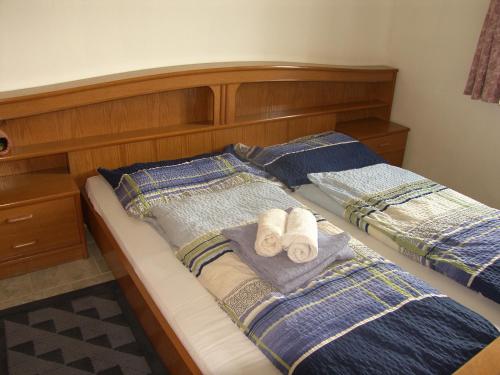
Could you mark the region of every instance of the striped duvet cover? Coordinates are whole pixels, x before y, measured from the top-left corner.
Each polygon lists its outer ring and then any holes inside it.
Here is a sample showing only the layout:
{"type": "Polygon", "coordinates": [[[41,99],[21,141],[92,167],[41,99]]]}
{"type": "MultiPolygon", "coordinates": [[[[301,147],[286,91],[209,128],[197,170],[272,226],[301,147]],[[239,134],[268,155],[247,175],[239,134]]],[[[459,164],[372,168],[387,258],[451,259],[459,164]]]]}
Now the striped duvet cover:
{"type": "MultiPolygon", "coordinates": [[[[350,245],[356,254],[354,259],[332,264],[305,286],[285,295],[280,293],[264,280],[260,279],[234,252],[228,240],[220,234],[225,227],[256,221],[259,212],[271,207],[286,207],[301,205],[274,184],[246,170],[228,154],[216,160],[196,161],[196,168],[188,164],[178,165],[173,174],[171,169],[138,172],[123,177],[116,192],[129,214],[153,220],[162,233],[176,232],[177,257],[214,297],[224,311],[282,373],[297,374],[398,373],[420,373],[424,374],[451,373],[498,336],[497,330],[485,319],[453,301],[372,251],[357,240],[352,239],[350,245]]],[[[325,231],[338,234],[341,230],[317,215],[318,224],[325,231]]]]}
{"type": "Polygon", "coordinates": [[[500,303],[500,211],[487,206],[444,186],[409,171],[386,164],[378,164],[371,166],[343,171],[313,174],[309,175],[310,180],[332,199],[344,208],[345,219],[370,234],[390,240],[400,252],[441,273],[499,303],[500,303]]]}

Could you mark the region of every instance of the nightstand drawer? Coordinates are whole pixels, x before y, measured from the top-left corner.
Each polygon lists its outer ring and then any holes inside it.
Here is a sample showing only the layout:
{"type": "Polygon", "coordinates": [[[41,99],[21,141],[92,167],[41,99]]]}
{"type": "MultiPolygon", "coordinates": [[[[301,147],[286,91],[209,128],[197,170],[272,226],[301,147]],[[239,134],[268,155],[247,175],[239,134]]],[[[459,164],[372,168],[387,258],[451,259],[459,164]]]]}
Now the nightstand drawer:
{"type": "Polygon", "coordinates": [[[48,250],[74,245],[80,243],[80,235],[74,197],[69,197],[36,204],[22,206],[10,209],[0,210],[0,260],[27,256],[48,250]]]}
{"type": "Polygon", "coordinates": [[[399,150],[401,151],[393,151],[379,154],[390,164],[396,166],[401,167],[403,162],[404,156],[404,150],[399,150]]]}
{"type": "Polygon", "coordinates": [[[404,150],[406,145],[407,133],[399,133],[397,134],[380,137],[363,140],[362,142],[375,152],[380,154],[393,151],[397,151],[404,150]]]}

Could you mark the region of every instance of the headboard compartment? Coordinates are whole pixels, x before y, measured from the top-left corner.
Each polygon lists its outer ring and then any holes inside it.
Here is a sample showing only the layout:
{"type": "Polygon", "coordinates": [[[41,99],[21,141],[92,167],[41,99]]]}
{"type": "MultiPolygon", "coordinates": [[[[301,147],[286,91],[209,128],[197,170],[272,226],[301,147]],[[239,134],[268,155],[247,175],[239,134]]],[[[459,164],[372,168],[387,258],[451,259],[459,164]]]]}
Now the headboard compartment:
{"type": "Polygon", "coordinates": [[[136,162],[178,158],[221,149],[230,143],[241,142],[263,145],[279,143],[301,136],[335,129],[336,123],[373,117],[389,120],[397,70],[389,67],[345,67],[288,63],[253,63],[249,62],[173,67],[126,73],[30,89],[0,93],[0,128],[8,134],[14,146],[13,152],[0,158],[0,176],[51,170],[71,173],[80,185],[96,171],[97,166],[116,167],[136,162]]]}

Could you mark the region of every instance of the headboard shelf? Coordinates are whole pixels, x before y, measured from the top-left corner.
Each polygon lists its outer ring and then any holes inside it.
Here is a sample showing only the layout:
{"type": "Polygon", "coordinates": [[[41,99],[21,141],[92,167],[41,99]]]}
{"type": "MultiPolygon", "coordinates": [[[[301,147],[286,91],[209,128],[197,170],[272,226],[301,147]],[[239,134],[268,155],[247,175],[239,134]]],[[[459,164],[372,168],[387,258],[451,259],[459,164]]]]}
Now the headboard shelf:
{"type": "MultiPolygon", "coordinates": [[[[185,124],[148,128],[123,132],[114,134],[106,134],[79,138],[17,147],[11,154],[0,157],[0,161],[12,161],[68,152],[143,141],[152,139],[169,137],[200,132],[209,132],[214,130],[213,124],[207,121],[190,124],[185,124]]],[[[254,115],[242,116],[235,119],[235,123],[216,126],[218,129],[228,129],[236,127],[289,119],[295,119],[308,117],[378,108],[386,108],[389,104],[376,100],[363,102],[345,103],[301,109],[293,109],[279,112],[254,115]]]]}
{"type": "Polygon", "coordinates": [[[241,125],[245,124],[266,122],[271,121],[314,116],[329,114],[332,114],[357,111],[369,109],[382,108],[387,108],[390,104],[377,100],[371,100],[373,101],[356,102],[335,104],[331,105],[305,108],[283,110],[269,113],[264,113],[253,115],[238,116],[235,120],[236,123],[241,125]]]}
{"type": "Polygon", "coordinates": [[[26,173],[54,169],[67,171],[74,176],[80,187],[100,166],[112,168],[132,163],[186,157],[201,153],[218,151],[230,143],[245,142],[264,146],[283,142],[297,137],[335,129],[336,123],[369,118],[376,118],[387,121],[390,117],[397,69],[389,67],[354,67],[291,63],[273,63],[243,62],[162,68],[100,77],[37,88],[0,93],[0,128],[9,136],[13,146],[11,153],[0,158],[0,176],[26,173]]]}
{"type": "Polygon", "coordinates": [[[109,134],[72,139],[61,141],[43,143],[16,147],[14,151],[10,154],[0,158],[0,162],[5,161],[15,161],[56,154],[61,154],[74,151],[90,149],[123,144],[139,142],[153,139],[164,138],[213,130],[213,125],[208,122],[198,122],[200,123],[175,125],[166,127],[159,127],[136,130],[113,134],[109,134]]]}

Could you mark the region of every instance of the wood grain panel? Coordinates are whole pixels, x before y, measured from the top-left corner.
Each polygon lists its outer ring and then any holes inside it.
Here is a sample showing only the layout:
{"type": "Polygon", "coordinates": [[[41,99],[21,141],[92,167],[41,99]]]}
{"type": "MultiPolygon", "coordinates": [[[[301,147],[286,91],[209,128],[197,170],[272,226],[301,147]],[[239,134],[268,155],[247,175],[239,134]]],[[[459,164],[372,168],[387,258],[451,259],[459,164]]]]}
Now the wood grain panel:
{"type": "Polygon", "coordinates": [[[216,125],[220,124],[221,122],[222,101],[221,85],[213,85],[209,87],[212,91],[212,108],[213,108],[211,112],[212,114],[212,123],[216,125]]]}
{"type": "Polygon", "coordinates": [[[320,133],[328,131],[335,130],[336,120],[336,114],[328,114],[326,115],[316,116],[307,118],[297,119],[292,119],[288,121],[288,140],[291,140],[308,135],[320,133]]]}
{"type": "Polygon", "coordinates": [[[158,115],[159,107],[158,94],[123,99],[119,101],[112,101],[80,107],[28,117],[19,118],[6,121],[5,130],[16,141],[16,145],[20,146],[29,144],[50,142],[104,134],[116,134],[121,132],[149,127],[159,127],[158,115]]]}
{"type": "Polygon", "coordinates": [[[390,164],[396,166],[401,167],[403,163],[404,157],[404,148],[403,150],[386,152],[380,153],[380,156],[390,164]]]}
{"type": "Polygon", "coordinates": [[[348,111],[337,114],[337,122],[345,122],[349,121],[365,119],[370,118],[378,118],[388,120],[387,115],[388,110],[389,106],[385,106],[383,107],[365,109],[353,111],[348,111]]]}
{"type": "Polygon", "coordinates": [[[55,155],[51,155],[23,160],[9,161],[0,161],[0,177],[5,176],[30,173],[44,171],[58,171],[62,173],[68,172],[67,162],[67,158],[66,154],[57,154],[55,155]]]}
{"type": "Polygon", "coordinates": [[[368,83],[358,82],[352,82],[354,83],[344,84],[344,88],[342,100],[343,103],[360,101],[363,100],[368,100],[376,98],[377,83],[373,83],[367,82],[368,83]]]}
{"type": "Polygon", "coordinates": [[[276,121],[227,129],[221,130],[217,130],[213,132],[214,142],[214,151],[222,150],[226,146],[230,144],[239,142],[251,145],[268,146],[268,145],[286,142],[288,135],[288,122],[284,120],[282,121],[276,121]]]}
{"type": "Polygon", "coordinates": [[[82,186],[87,178],[96,174],[97,167],[111,168],[115,168],[139,162],[144,162],[157,160],[156,145],[156,141],[151,141],[139,142],[121,145],[105,147],[96,149],[71,152],[67,155],[70,169],[78,186],[82,186]]]}
{"type": "Polygon", "coordinates": [[[210,133],[199,133],[140,142],[128,143],[121,145],[103,147],[90,150],[85,150],[70,152],[68,155],[69,166],[77,184],[82,187],[88,177],[95,175],[98,167],[115,168],[141,162],[148,162],[160,160],[182,158],[212,151],[212,138],[210,133]]]}
{"type": "Polygon", "coordinates": [[[226,85],[225,96],[226,96],[225,103],[225,108],[224,123],[234,123],[236,118],[236,110],[237,108],[236,97],[240,84],[238,83],[234,83],[226,85]]]}
{"type": "Polygon", "coordinates": [[[170,91],[159,93],[159,124],[163,126],[202,122],[213,121],[213,91],[208,87],[201,87],[182,90],[170,91]]]}
{"type": "Polygon", "coordinates": [[[374,138],[364,140],[363,143],[375,152],[381,153],[404,150],[406,144],[407,134],[406,132],[400,133],[374,138]]]}
{"type": "Polygon", "coordinates": [[[160,139],[157,140],[157,152],[159,160],[166,159],[166,160],[193,156],[199,154],[212,152],[213,146],[212,137],[210,133],[198,133],[200,134],[195,134],[172,137],[160,139]]]}
{"type": "Polygon", "coordinates": [[[348,83],[326,82],[261,82],[257,83],[244,83],[239,87],[236,98],[236,117],[243,117],[257,114],[287,111],[291,109],[315,107],[342,103],[372,100],[376,97],[376,84],[369,82],[352,82],[348,83]]]}
{"type": "Polygon", "coordinates": [[[124,165],[121,160],[120,151],[120,146],[111,146],[102,148],[97,152],[94,150],[87,150],[72,152],[68,153],[68,161],[71,172],[78,186],[82,186],[87,178],[96,174],[96,166],[100,166],[108,168],[116,168],[124,165]]]}
{"type": "Polygon", "coordinates": [[[67,174],[33,174],[31,175],[7,176],[0,178],[0,209],[7,209],[27,204],[32,204],[51,199],[61,199],[72,195],[74,196],[78,195],[79,191],[72,178],[67,174]]]}
{"type": "Polygon", "coordinates": [[[38,115],[7,120],[2,128],[15,142],[19,146],[65,140],[107,134],[117,134],[134,130],[212,120],[213,94],[209,87],[202,87],[182,90],[145,95],[89,105],[38,115]]]}

